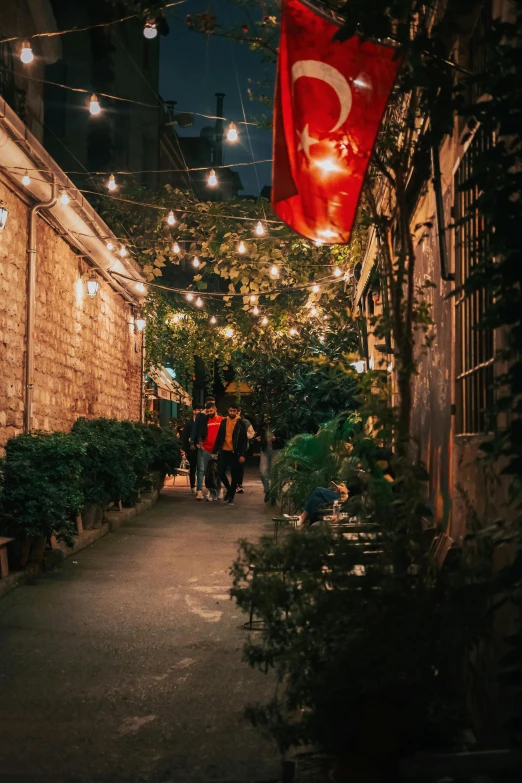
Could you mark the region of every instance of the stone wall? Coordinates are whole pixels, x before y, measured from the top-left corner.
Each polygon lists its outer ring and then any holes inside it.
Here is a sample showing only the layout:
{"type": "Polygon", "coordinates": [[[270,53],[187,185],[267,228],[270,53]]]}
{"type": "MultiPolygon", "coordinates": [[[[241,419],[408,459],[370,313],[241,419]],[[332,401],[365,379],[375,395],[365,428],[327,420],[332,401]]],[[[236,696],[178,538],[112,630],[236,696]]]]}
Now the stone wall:
{"type": "MultiPolygon", "coordinates": [[[[79,416],[97,417],[101,416],[135,420],[139,418],[141,374],[141,335],[133,333],[130,306],[101,278],[98,295],[92,299],[87,295],[85,280],[80,277],[88,268],[71,247],[40,215],[37,219],[37,293],[35,333],[34,428],[44,430],[68,430],[79,416]]],[[[0,448],[23,429],[28,220],[29,206],[0,179],[0,197],[10,211],[6,227],[0,234],[0,448]]]]}

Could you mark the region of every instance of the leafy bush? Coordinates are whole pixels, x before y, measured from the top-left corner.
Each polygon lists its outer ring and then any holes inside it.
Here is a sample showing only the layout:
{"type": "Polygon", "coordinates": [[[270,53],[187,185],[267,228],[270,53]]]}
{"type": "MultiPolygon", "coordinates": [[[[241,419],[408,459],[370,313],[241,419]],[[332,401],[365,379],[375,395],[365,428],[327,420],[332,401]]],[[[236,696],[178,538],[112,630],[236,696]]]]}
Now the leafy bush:
{"type": "Polygon", "coordinates": [[[36,433],[14,437],[6,443],[6,455],[3,465],[3,487],[1,499],[3,525],[13,526],[28,536],[48,538],[53,534],[71,546],[76,531],[75,518],[83,504],[84,498],[82,490],[81,474],[85,455],[85,448],[79,440],[63,433],[36,433]]]}
{"type": "Polygon", "coordinates": [[[148,471],[158,472],[164,475],[173,473],[179,466],[181,462],[181,445],[179,440],[172,431],[160,427],[138,423],[134,425],[140,433],[147,452],[148,471]]]}

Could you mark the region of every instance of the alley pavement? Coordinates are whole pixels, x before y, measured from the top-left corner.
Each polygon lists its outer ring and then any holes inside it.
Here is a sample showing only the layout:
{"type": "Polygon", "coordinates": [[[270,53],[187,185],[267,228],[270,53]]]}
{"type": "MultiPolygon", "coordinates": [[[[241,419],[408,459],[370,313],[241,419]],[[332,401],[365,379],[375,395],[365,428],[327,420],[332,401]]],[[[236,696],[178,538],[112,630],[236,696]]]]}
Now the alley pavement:
{"type": "Polygon", "coordinates": [[[229,569],[241,537],[253,539],[270,532],[271,509],[264,505],[259,476],[253,470],[234,506],[196,501],[185,486],[165,489],[156,507],[72,557],[31,585],[21,587],[0,600],[0,783],[198,783],[262,783],[279,780],[280,760],[274,745],[243,717],[245,704],[269,698],[275,685],[270,677],[250,669],[240,658],[246,634],[241,625],[246,619],[229,597],[229,569]]]}

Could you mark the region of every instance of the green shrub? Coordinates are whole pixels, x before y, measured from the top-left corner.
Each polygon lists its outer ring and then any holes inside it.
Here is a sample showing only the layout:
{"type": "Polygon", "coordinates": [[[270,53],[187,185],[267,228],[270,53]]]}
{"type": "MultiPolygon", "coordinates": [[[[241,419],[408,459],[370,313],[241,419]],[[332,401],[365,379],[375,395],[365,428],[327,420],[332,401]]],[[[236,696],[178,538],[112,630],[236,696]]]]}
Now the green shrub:
{"type": "Polygon", "coordinates": [[[181,463],[181,443],[171,430],[164,429],[157,426],[138,423],[134,425],[140,434],[147,452],[148,472],[159,472],[164,476],[172,473],[178,468],[181,463]]]}
{"type": "Polygon", "coordinates": [[[64,433],[36,433],[14,437],[6,443],[6,456],[3,462],[3,487],[1,501],[2,523],[12,529],[17,528],[28,536],[48,538],[53,534],[71,546],[76,532],[75,518],[83,504],[84,498],[81,485],[81,475],[85,453],[85,448],[80,441],[64,433]]]}

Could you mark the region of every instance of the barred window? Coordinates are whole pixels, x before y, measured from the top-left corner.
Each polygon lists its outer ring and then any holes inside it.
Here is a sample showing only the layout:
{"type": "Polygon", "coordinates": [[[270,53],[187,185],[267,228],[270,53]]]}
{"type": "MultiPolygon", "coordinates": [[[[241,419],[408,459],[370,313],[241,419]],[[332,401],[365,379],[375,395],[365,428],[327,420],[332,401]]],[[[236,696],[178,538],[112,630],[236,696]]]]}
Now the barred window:
{"type": "MultiPolygon", "coordinates": [[[[489,430],[493,404],[494,336],[492,331],[478,325],[491,302],[491,296],[486,289],[482,288],[468,295],[460,292],[456,304],[456,434],[474,434],[489,430]]],[[[460,164],[455,176],[455,217],[456,221],[455,252],[456,286],[460,287],[465,283],[474,267],[486,258],[490,240],[490,232],[485,220],[474,204],[479,192],[476,186],[468,184],[477,159],[492,143],[491,136],[479,126],[460,164]]]]}

